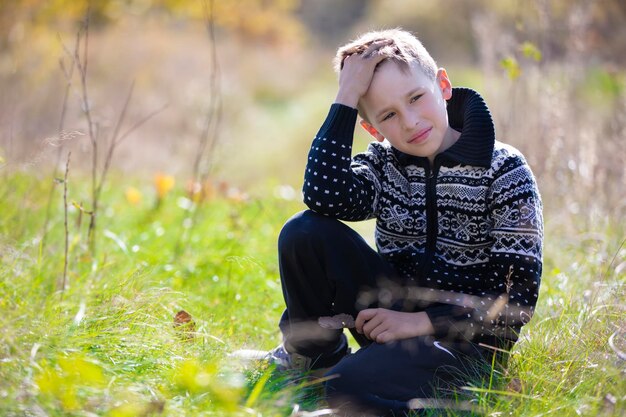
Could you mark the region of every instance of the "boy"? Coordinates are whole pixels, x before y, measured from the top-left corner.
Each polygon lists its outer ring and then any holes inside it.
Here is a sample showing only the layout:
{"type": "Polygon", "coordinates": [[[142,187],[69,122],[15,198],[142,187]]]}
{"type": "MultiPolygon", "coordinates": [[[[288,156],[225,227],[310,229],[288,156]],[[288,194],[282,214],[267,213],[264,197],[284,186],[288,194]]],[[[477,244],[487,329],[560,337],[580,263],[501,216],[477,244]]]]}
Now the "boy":
{"type": "Polygon", "coordinates": [[[416,399],[441,398],[468,379],[468,371],[490,363],[493,351],[484,345],[510,350],[521,328],[531,317],[537,300],[542,264],[542,207],[535,180],[524,158],[516,149],[496,141],[492,119],[483,99],[473,90],[453,88],[445,70],[438,67],[418,39],[408,32],[397,30],[370,32],[338,50],[339,89],[334,103],[310,150],[304,178],[304,201],[310,209],[296,215],[286,223],[279,238],[279,263],[286,308],[280,322],[284,343],[271,353],[271,359],[283,367],[316,370],[330,368],[325,386],[329,406],[345,412],[404,416],[416,399]],[[352,332],[361,348],[350,356],[345,334],[319,318],[336,315],[355,318],[352,332]],[[376,251],[370,248],[358,234],[338,220],[355,221],[376,218],[376,251]],[[362,117],[361,124],[375,139],[366,152],[350,157],[357,113],[362,117]]]}

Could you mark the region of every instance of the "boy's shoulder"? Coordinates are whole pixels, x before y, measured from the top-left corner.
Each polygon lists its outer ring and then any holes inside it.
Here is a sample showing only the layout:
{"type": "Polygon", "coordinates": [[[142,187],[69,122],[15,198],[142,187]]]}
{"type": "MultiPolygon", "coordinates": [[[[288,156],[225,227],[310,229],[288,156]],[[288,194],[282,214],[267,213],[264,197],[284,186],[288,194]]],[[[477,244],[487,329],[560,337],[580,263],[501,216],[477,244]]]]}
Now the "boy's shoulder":
{"type": "Polygon", "coordinates": [[[369,160],[376,160],[380,163],[384,164],[391,163],[397,163],[397,158],[394,149],[389,142],[385,141],[381,142],[375,141],[371,141],[368,145],[366,150],[358,153],[354,157],[355,160],[360,160],[364,159],[369,160]]]}
{"type": "Polygon", "coordinates": [[[527,161],[521,151],[509,144],[495,140],[491,166],[491,170],[496,171],[500,170],[503,166],[508,164],[521,165],[527,165],[527,161]]]}
{"type": "Polygon", "coordinates": [[[373,141],[368,144],[367,151],[370,152],[376,152],[380,154],[386,154],[393,155],[394,153],[394,149],[391,144],[387,141],[386,140],[381,142],[375,141],[373,141]]]}
{"type": "Polygon", "coordinates": [[[515,156],[519,156],[524,157],[520,150],[510,144],[503,142],[499,140],[495,140],[494,147],[494,157],[497,153],[498,155],[515,156]]]}

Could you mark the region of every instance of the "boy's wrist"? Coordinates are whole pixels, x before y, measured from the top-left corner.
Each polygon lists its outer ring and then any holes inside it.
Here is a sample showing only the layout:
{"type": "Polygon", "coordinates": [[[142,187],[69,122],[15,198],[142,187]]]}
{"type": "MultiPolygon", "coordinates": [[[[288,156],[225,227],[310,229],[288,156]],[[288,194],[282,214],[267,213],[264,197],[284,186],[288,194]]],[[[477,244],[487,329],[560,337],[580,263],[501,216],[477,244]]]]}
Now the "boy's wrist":
{"type": "Polygon", "coordinates": [[[415,314],[418,318],[417,321],[420,335],[433,335],[435,332],[435,330],[430,319],[426,313],[422,311],[415,314]]]}
{"type": "Polygon", "coordinates": [[[335,103],[342,104],[350,107],[356,109],[358,104],[358,99],[360,98],[353,93],[345,92],[341,90],[339,90],[335,99],[335,103]]]}

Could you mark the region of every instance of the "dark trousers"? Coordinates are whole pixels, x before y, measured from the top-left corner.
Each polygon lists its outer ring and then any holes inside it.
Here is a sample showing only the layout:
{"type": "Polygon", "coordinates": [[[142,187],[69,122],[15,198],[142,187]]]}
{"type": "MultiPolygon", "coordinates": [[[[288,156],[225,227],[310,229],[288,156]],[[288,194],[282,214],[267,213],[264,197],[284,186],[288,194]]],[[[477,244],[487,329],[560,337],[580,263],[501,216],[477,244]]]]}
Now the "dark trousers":
{"type": "Polygon", "coordinates": [[[328,402],[332,407],[356,413],[374,413],[378,415],[403,415],[408,411],[410,399],[441,397],[451,394],[456,383],[466,376],[473,378],[485,374],[487,352],[470,342],[439,342],[427,336],[413,338],[386,344],[372,343],[362,335],[352,332],[361,347],[355,354],[346,356],[347,346],[342,330],[323,329],[316,323],[319,317],[344,313],[357,317],[359,311],[366,308],[381,306],[381,297],[371,297],[388,282],[396,282],[393,268],[353,230],[342,222],[307,210],[292,217],[284,226],[279,237],[279,260],[281,280],[286,307],[279,324],[286,349],[313,358],[313,368],[331,367],[327,375],[332,377],[325,385],[328,402]]]}

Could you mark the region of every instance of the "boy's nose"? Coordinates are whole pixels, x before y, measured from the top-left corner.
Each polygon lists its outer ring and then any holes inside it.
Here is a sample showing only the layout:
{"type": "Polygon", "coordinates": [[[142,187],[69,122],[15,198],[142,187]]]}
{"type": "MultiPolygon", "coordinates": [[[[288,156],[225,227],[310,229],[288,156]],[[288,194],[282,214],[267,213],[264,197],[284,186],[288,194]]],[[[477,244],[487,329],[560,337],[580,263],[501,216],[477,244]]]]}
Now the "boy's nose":
{"type": "Polygon", "coordinates": [[[403,127],[407,130],[413,130],[419,123],[419,117],[418,115],[413,113],[414,112],[405,112],[402,118],[403,127]]]}

